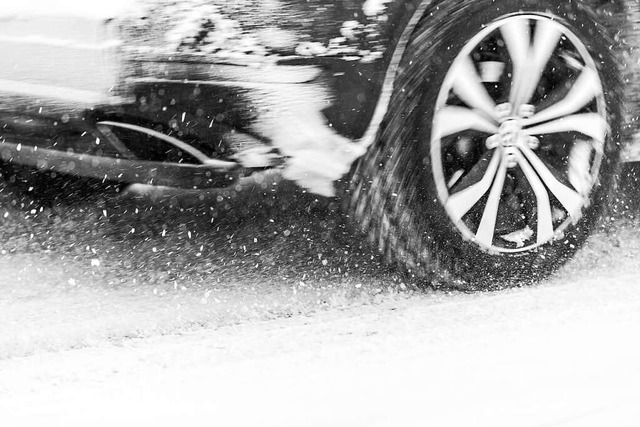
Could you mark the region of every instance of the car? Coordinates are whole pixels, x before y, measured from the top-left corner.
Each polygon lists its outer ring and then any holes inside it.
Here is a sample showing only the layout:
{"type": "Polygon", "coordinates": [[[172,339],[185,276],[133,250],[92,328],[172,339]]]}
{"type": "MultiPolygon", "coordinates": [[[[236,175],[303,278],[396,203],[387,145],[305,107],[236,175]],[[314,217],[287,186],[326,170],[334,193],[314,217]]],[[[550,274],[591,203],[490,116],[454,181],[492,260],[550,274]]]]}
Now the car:
{"type": "Polygon", "coordinates": [[[636,92],[638,11],[634,1],[484,0],[240,0],[230,3],[219,0],[119,0],[96,5],[76,0],[64,0],[54,5],[38,1],[4,7],[0,14],[0,158],[4,164],[129,184],[135,189],[160,187],[186,197],[214,188],[225,188],[272,171],[315,194],[338,198],[350,223],[364,234],[390,264],[419,279],[475,289],[525,284],[547,277],[575,254],[608,211],[621,161],[638,161],[636,92]]]}

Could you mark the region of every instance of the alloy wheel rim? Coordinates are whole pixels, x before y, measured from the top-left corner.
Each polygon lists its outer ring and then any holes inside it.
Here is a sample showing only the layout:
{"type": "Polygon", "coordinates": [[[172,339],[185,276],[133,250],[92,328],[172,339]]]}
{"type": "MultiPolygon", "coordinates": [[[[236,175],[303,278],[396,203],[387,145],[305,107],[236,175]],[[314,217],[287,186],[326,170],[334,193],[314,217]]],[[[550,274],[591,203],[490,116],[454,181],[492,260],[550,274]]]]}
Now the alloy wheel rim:
{"type": "Polygon", "coordinates": [[[431,137],[432,168],[439,199],[452,222],[461,234],[484,249],[500,252],[521,252],[530,250],[562,237],[567,227],[578,220],[589,203],[603,158],[608,125],[602,83],[594,61],[584,43],[568,28],[551,15],[517,14],[504,17],[485,27],[465,44],[447,72],[437,98],[431,137]]]}

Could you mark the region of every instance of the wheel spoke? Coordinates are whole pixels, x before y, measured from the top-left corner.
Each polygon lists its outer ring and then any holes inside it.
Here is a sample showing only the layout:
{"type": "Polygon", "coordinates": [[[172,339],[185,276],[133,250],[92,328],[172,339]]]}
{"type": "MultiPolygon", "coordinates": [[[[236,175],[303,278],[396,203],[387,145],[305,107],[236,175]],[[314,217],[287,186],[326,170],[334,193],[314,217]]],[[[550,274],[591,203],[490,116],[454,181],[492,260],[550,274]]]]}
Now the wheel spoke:
{"type": "Polygon", "coordinates": [[[463,107],[451,106],[447,106],[439,111],[436,115],[434,124],[435,128],[434,135],[439,138],[445,137],[465,130],[474,130],[494,134],[498,132],[498,127],[483,115],[477,111],[463,107]]]}
{"type": "Polygon", "coordinates": [[[557,133],[564,132],[576,132],[581,133],[599,142],[604,142],[608,129],[608,125],[605,119],[596,113],[585,113],[567,116],[545,123],[525,129],[524,132],[531,136],[536,135],[557,133]]]}
{"type": "Polygon", "coordinates": [[[522,72],[517,72],[521,77],[515,77],[510,96],[510,100],[516,112],[521,105],[529,102],[538,84],[546,66],[558,43],[562,34],[558,29],[556,24],[548,20],[540,20],[537,24],[534,35],[533,44],[528,50],[527,57],[522,68],[522,72]]]}
{"type": "Polygon", "coordinates": [[[516,94],[522,91],[526,83],[526,70],[531,47],[531,38],[529,20],[524,17],[519,19],[513,19],[505,23],[500,29],[504,41],[511,59],[513,70],[510,98],[511,105],[514,105],[516,94]]]}
{"type": "Polygon", "coordinates": [[[593,151],[593,146],[590,142],[582,140],[577,140],[574,144],[570,152],[568,162],[568,179],[572,186],[576,189],[579,194],[587,195],[591,189],[593,184],[593,180],[590,173],[590,162],[593,151]]]}
{"type": "Polygon", "coordinates": [[[518,146],[526,158],[549,190],[558,200],[567,211],[571,217],[578,218],[585,201],[583,197],[579,193],[560,182],[538,156],[524,143],[518,143],[518,146]]]}
{"type": "Polygon", "coordinates": [[[589,68],[584,68],[581,74],[564,98],[555,104],[550,106],[522,122],[523,126],[528,126],[556,119],[576,112],[587,104],[592,100],[601,92],[600,85],[600,81],[596,70],[589,68]]]}
{"type": "Polygon", "coordinates": [[[500,30],[514,67],[515,71],[522,71],[526,63],[528,52],[530,48],[531,40],[529,21],[527,18],[520,18],[510,20],[500,27],[500,30]]]}
{"type": "Polygon", "coordinates": [[[507,170],[506,161],[501,154],[500,164],[487,201],[485,206],[480,224],[476,233],[476,241],[480,244],[487,247],[491,247],[493,241],[497,219],[498,211],[503,190],[507,170]]]}
{"type": "MultiPolygon", "coordinates": [[[[502,149],[495,149],[489,164],[482,178],[474,184],[468,186],[462,190],[450,195],[445,204],[447,211],[454,222],[459,221],[483,196],[490,188],[498,169],[502,155],[502,149]]],[[[474,174],[472,170],[468,175],[474,174]]],[[[481,162],[476,166],[479,167],[481,162]]]]}
{"type": "Polygon", "coordinates": [[[553,218],[550,203],[549,196],[545,187],[537,175],[534,170],[521,153],[517,152],[516,157],[519,165],[532,188],[536,197],[537,207],[537,243],[542,244],[552,239],[554,234],[553,223],[553,218]]]}
{"type": "Polygon", "coordinates": [[[496,118],[495,111],[495,103],[486,90],[471,58],[467,56],[461,60],[460,64],[456,67],[454,79],[452,87],[454,92],[467,104],[471,107],[482,111],[487,117],[496,118]]]}
{"type": "Polygon", "coordinates": [[[562,34],[557,24],[551,20],[539,20],[537,22],[533,44],[533,58],[534,60],[533,65],[535,69],[541,72],[543,70],[557,46],[562,34]]]}
{"type": "Polygon", "coordinates": [[[463,169],[458,169],[452,176],[449,180],[447,184],[447,188],[450,189],[455,185],[458,183],[459,179],[463,176],[465,172],[463,169]]]}
{"type": "MultiPolygon", "coordinates": [[[[491,160],[494,154],[493,151],[487,151],[473,164],[468,163],[467,165],[468,171],[464,169],[457,179],[455,184],[450,187],[450,194],[454,195],[464,190],[468,187],[475,185],[483,179],[491,167],[491,160]]],[[[459,174],[459,171],[453,174],[459,174]]]]}

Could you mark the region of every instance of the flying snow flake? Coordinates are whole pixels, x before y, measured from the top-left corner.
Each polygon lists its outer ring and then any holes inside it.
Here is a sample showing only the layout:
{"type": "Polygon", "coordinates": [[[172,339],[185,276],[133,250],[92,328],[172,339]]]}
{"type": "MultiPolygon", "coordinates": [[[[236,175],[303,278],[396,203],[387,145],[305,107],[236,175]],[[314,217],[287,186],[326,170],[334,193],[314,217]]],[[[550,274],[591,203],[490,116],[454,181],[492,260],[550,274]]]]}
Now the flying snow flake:
{"type": "Polygon", "coordinates": [[[386,3],[390,3],[390,0],[367,0],[362,6],[363,13],[367,16],[373,16],[382,14],[386,8],[386,3]]]}
{"type": "Polygon", "coordinates": [[[516,247],[519,248],[524,247],[525,243],[532,237],[534,233],[532,229],[528,226],[524,227],[526,228],[501,236],[503,239],[516,244],[516,247]]]}
{"type": "Polygon", "coordinates": [[[99,267],[100,265],[100,260],[96,259],[92,259],[91,262],[91,266],[94,267],[99,267]]]}
{"type": "Polygon", "coordinates": [[[299,45],[295,48],[295,53],[302,56],[309,56],[325,54],[327,52],[327,48],[322,44],[318,42],[304,42],[299,45]]]}

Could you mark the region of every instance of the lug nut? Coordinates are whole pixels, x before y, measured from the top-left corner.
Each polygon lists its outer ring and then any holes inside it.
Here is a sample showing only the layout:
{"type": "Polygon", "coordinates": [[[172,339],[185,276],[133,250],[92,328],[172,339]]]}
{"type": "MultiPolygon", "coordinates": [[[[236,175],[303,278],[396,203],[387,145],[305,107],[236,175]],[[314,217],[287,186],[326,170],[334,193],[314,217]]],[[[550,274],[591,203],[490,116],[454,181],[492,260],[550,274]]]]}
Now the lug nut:
{"type": "Polygon", "coordinates": [[[533,105],[529,104],[524,104],[519,107],[519,111],[518,113],[519,117],[524,118],[529,118],[535,114],[535,108],[533,105]]]}
{"type": "Polygon", "coordinates": [[[485,144],[488,149],[494,149],[500,146],[500,141],[501,139],[499,135],[495,134],[489,137],[488,137],[485,144]]]}
{"type": "Polygon", "coordinates": [[[496,106],[495,109],[496,114],[500,120],[501,121],[503,121],[509,118],[512,114],[513,106],[508,102],[505,103],[503,103],[496,106]]]}
{"type": "Polygon", "coordinates": [[[518,163],[516,154],[518,150],[514,147],[506,147],[503,156],[507,168],[512,168],[516,167],[518,163]]]}

